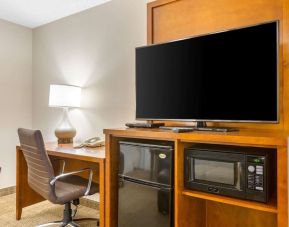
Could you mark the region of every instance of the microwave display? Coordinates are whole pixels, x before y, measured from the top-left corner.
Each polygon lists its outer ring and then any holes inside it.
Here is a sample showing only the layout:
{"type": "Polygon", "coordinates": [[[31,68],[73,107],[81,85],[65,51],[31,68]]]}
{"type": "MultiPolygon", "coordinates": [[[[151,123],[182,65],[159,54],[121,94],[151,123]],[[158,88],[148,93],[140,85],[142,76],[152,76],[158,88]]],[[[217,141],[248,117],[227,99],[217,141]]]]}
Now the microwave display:
{"type": "Polygon", "coordinates": [[[199,181],[213,182],[223,184],[231,185],[235,185],[235,163],[231,162],[227,162],[208,160],[198,159],[194,159],[194,165],[192,165],[194,174],[194,178],[199,181]]]}
{"type": "Polygon", "coordinates": [[[184,184],[186,188],[216,194],[257,201],[264,202],[268,202],[269,195],[276,184],[276,161],[276,149],[266,148],[243,147],[231,146],[200,144],[195,144],[194,146],[185,149],[185,161],[184,159],[185,180],[184,184]]]}

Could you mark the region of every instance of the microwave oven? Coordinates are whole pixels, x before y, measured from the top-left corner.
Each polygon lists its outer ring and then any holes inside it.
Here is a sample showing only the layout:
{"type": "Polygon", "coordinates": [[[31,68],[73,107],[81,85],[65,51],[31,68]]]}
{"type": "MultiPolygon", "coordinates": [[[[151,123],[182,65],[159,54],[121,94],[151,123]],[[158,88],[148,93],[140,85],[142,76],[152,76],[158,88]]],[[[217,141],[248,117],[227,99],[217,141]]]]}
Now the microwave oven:
{"type": "Polygon", "coordinates": [[[184,162],[185,168],[185,182],[184,184],[187,189],[202,191],[210,193],[233,197],[249,200],[267,203],[276,187],[276,149],[266,148],[246,147],[200,144],[195,144],[192,147],[185,149],[185,158],[184,162]]]}

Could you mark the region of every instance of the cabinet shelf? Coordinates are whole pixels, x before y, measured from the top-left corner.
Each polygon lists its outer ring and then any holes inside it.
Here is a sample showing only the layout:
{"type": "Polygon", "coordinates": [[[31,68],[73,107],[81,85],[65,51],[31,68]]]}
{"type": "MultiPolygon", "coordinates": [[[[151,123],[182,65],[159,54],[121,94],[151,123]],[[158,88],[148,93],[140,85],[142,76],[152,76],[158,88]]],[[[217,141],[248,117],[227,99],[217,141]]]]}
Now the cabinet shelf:
{"type": "Polygon", "coordinates": [[[233,198],[223,196],[202,192],[187,190],[182,191],[183,196],[184,195],[196,198],[204,199],[210,201],[218,202],[220,203],[232,205],[241,207],[248,208],[261,211],[273,213],[278,213],[276,200],[273,199],[268,202],[270,203],[261,203],[257,202],[249,201],[233,198]]]}

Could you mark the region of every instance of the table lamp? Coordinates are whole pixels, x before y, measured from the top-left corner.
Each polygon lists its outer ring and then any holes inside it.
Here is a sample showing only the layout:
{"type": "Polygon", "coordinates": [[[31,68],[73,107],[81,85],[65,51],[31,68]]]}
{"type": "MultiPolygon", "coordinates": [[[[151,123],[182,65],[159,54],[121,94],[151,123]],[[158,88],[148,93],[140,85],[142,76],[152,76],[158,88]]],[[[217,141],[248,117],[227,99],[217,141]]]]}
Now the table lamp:
{"type": "Polygon", "coordinates": [[[69,119],[68,113],[69,109],[69,108],[76,107],[80,107],[81,89],[81,88],[76,86],[62,85],[58,85],[52,84],[51,86],[50,84],[49,103],[49,107],[58,107],[63,108],[63,117],[60,123],[56,129],[55,130],[55,135],[58,139],[58,143],[60,144],[73,143],[73,138],[76,134],[76,130],[72,125],[69,119]]]}

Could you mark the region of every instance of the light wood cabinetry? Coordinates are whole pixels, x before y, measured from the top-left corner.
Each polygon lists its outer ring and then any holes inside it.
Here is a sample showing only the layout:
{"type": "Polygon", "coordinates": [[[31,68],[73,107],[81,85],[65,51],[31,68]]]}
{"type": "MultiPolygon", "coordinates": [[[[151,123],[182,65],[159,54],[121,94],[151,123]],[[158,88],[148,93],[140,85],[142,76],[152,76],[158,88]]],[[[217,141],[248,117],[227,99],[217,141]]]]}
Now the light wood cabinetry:
{"type": "Polygon", "coordinates": [[[106,137],[106,158],[107,162],[106,169],[106,225],[109,227],[117,227],[117,186],[118,156],[118,141],[124,138],[135,138],[161,140],[174,141],[174,177],[175,181],[174,186],[175,190],[174,199],[174,209],[175,227],[236,227],[240,226],[261,227],[288,227],[288,196],[287,143],[288,133],[277,130],[242,130],[238,132],[224,133],[201,132],[179,133],[180,134],[157,129],[119,129],[109,130],[104,130],[106,137]],[[233,198],[185,189],[184,184],[184,149],[195,143],[222,144],[228,145],[258,147],[272,148],[276,148],[277,156],[277,187],[274,195],[267,204],[233,198]]]}
{"type": "MultiPolygon", "coordinates": [[[[108,227],[117,227],[117,177],[118,155],[118,141],[123,138],[137,138],[173,141],[175,146],[175,167],[174,174],[175,180],[174,209],[175,227],[284,227],[288,227],[288,172],[287,141],[289,133],[289,0],[283,0],[161,0],[156,0],[147,5],[147,18],[148,44],[155,44],[188,37],[246,26],[254,25],[265,22],[279,20],[280,24],[279,71],[280,71],[279,90],[280,122],[276,124],[230,123],[210,123],[219,126],[224,126],[241,128],[240,132],[222,133],[202,132],[182,133],[178,134],[156,129],[124,129],[104,130],[106,137],[106,155],[107,159],[106,170],[106,223],[108,227]],[[248,146],[270,148],[276,148],[277,156],[277,184],[275,196],[266,204],[210,194],[201,192],[184,189],[184,148],[194,143],[223,144],[239,146],[248,146]]],[[[166,122],[166,125],[187,124],[192,125],[195,123],[171,122],[166,122]]]]}

